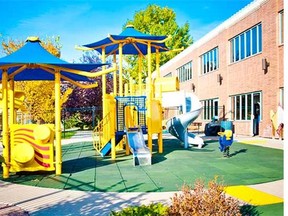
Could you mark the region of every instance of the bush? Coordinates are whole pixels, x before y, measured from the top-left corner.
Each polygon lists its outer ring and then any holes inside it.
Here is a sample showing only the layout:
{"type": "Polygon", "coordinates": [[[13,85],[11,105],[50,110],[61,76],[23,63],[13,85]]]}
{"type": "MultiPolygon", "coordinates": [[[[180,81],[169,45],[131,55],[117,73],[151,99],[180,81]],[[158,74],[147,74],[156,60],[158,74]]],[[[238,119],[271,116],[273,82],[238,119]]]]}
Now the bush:
{"type": "Polygon", "coordinates": [[[112,211],[110,215],[113,216],[153,216],[164,216],[168,214],[168,207],[160,203],[156,203],[158,204],[143,205],[139,206],[133,206],[125,208],[119,212],[112,211]]]}
{"type": "Polygon", "coordinates": [[[217,177],[216,177],[208,183],[208,189],[205,189],[204,182],[203,180],[196,180],[194,184],[194,189],[191,187],[185,184],[182,187],[182,192],[179,194],[175,194],[172,199],[172,203],[169,209],[168,215],[174,216],[191,215],[206,215],[221,216],[226,215],[241,216],[240,209],[240,203],[235,199],[231,197],[226,197],[224,191],[224,187],[222,183],[217,183],[217,177]]]}
{"type": "MultiPolygon", "coordinates": [[[[214,179],[208,182],[208,188],[205,188],[204,180],[196,180],[194,184],[194,190],[191,186],[184,184],[180,193],[175,194],[172,198],[172,203],[169,207],[164,205],[160,203],[156,204],[152,204],[147,206],[143,205],[138,207],[136,206],[128,207],[119,212],[112,212],[111,216],[176,216],[232,216],[241,216],[241,207],[239,201],[231,197],[226,197],[224,192],[224,188],[223,183],[217,182],[218,178],[216,176],[214,179]]],[[[248,210],[246,213],[250,212],[248,210]]]]}
{"type": "Polygon", "coordinates": [[[66,119],[65,119],[64,123],[65,129],[69,129],[77,126],[78,125],[79,127],[79,124],[83,124],[81,120],[80,119],[80,113],[77,113],[73,115],[66,119]]]}

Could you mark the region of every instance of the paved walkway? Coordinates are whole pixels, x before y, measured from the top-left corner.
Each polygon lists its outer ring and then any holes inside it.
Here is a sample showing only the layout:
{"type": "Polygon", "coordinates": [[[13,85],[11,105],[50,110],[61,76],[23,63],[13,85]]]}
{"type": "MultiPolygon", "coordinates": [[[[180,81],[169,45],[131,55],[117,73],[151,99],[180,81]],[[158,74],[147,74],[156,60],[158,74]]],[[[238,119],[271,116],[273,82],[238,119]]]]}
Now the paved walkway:
{"type": "MultiPolygon", "coordinates": [[[[168,204],[171,202],[171,198],[176,192],[142,192],[117,193],[111,192],[88,192],[72,190],[63,190],[28,186],[0,181],[0,216],[12,210],[20,210],[18,215],[28,215],[28,211],[30,215],[63,215],[108,215],[113,210],[118,210],[124,207],[132,205],[148,204],[152,202],[160,202],[168,204]],[[21,208],[27,211],[27,212],[21,212],[21,208]]],[[[283,180],[262,184],[247,186],[252,190],[260,192],[260,196],[267,195],[281,201],[284,199],[283,188],[283,180]]],[[[267,147],[274,148],[283,149],[283,141],[253,137],[237,137],[238,141],[250,143],[267,147]]],[[[63,144],[67,144],[72,142],[85,141],[91,141],[91,132],[84,132],[86,133],[76,134],[71,140],[63,140],[63,144]]],[[[214,139],[210,137],[204,137],[204,139],[214,139]]],[[[252,199],[248,197],[241,200],[252,199]]]]}

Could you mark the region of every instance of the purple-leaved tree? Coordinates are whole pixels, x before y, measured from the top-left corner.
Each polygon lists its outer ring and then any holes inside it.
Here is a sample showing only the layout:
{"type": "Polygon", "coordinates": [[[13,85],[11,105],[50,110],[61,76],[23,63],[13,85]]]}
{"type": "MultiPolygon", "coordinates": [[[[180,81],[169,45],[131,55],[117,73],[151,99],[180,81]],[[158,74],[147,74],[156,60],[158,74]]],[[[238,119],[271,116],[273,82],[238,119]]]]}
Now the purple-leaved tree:
{"type": "MultiPolygon", "coordinates": [[[[62,119],[65,119],[65,123],[69,122],[70,125],[66,124],[67,127],[80,126],[81,128],[85,125],[91,127],[93,122],[98,122],[96,121],[102,119],[102,80],[100,76],[93,79],[98,82],[98,87],[90,89],[85,89],[78,87],[76,87],[71,84],[64,84],[62,88],[69,88],[67,87],[73,88],[73,92],[69,96],[69,98],[63,106],[63,114],[62,119]],[[95,108],[94,116],[91,108],[95,108]]],[[[80,60],[83,63],[101,63],[101,59],[99,53],[95,51],[91,51],[87,52],[84,52],[80,60]]],[[[106,75],[106,79],[107,93],[111,93],[113,90],[113,75],[110,74],[106,75]]],[[[97,68],[94,73],[98,73],[96,72],[102,69],[101,68],[97,68]]]]}

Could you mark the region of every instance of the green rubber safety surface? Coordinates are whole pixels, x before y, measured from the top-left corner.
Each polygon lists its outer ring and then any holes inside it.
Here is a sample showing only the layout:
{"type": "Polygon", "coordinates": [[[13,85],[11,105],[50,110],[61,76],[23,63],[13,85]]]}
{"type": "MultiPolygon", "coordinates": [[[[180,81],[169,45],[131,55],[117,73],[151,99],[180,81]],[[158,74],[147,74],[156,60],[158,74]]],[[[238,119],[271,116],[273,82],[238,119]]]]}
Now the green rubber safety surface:
{"type": "MultiPolygon", "coordinates": [[[[54,172],[31,172],[11,173],[9,178],[3,180],[15,183],[42,187],[90,191],[113,192],[154,192],[175,191],[180,190],[183,183],[193,185],[195,180],[202,179],[207,182],[217,176],[228,186],[239,185],[248,185],[268,182],[283,179],[283,150],[267,148],[259,146],[243,144],[234,142],[230,148],[230,157],[226,159],[220,151],[218,141],[208,141],[202,149],[198,149],[197,147],[185,149],[177,139],[164,139],[163,140],[164,153],[160,154],[158,152],[157,140],[153,140],[153,153],[151,166],[133,166],[133,162],[132,155],[118,155],[116,160],[112,161],[110,157],[103,158],[98,155],[93,148],[92,142],[81,142],[65,145],[63,145],[62,152],[63,159],[62,168],[62,175],[56,177],[54,172]]],[[[0,173],[2,181],[2,169],[0,173]]]]}

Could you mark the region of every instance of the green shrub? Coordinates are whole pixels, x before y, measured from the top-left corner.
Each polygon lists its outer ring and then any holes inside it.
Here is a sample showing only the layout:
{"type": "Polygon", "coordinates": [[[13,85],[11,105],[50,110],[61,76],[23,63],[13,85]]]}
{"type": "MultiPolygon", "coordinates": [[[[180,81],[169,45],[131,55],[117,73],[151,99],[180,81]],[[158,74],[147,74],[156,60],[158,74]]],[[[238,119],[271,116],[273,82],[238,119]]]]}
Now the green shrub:
{"type": "Polygon", "coordinates": [[[64,139],[69,139],[75,135],[76,133],[76,131],[63,131],[61,134],[61,138],[64,139]]]}
{"type": "Polygon", "coordinates": [[[122,210],[118,212],[112,211],[110,215],[113,216],[157,216],[163,216],[167,215],[168,211],[168,207],[163,205],[162,203],[157,203],[155,204],[145,205],[137,206],[133,206],[125,208],[122,210]]]}
{"type": "Polygon", "coordinates": [[[224,187],[222,183],[217,183],[217,177],[216,177],[208,183],[208,187],[206,190],[205,185],[203,180],[196,180],[194,184],[194,190],[192,187],[185,184],[182,187],[182,192],[173,196],[171,206],[170,206],[168,215],[174,216],[191,215],[206,215],[221,216],[226,215],[241,216],[240,209],[240,205],[239,201],[231,197],[226,197],[224,191],[224,187]]]}
{"type": "Polygon", "coordinates": [[[65,129],[69,129],[75,127],[77,127],[77,125],[82,124],[80,125],[85,124],[81,121],[80,114],[81,113],[76,113],[74,114],[68,118],[65,119],[64,124],[65,129]]]}

